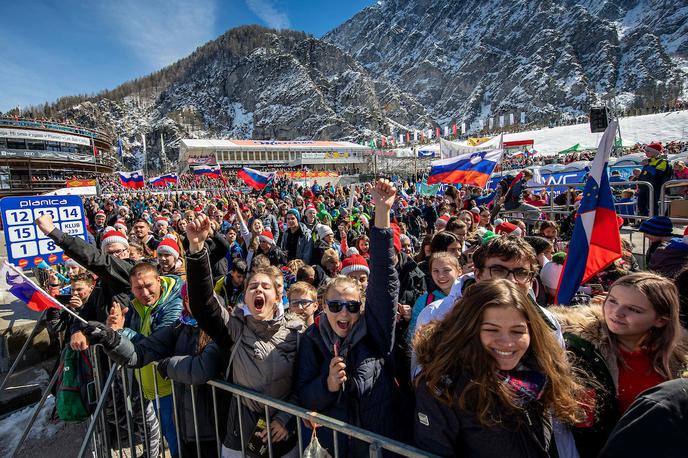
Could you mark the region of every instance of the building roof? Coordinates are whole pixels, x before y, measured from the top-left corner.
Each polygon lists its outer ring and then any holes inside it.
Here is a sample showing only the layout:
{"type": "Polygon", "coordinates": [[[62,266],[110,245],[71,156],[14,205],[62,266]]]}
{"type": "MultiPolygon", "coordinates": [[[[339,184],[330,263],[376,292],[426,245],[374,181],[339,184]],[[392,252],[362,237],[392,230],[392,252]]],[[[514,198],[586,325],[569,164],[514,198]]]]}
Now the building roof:
{"type": "Polygon", "coordinates": [[[257,150],[261,151],[270,150],[274,150],[297,149],[303,151],[322,151],[334,149],[350,149],[367,150],[371,149],[367,146],[345,141],[294,141],[258,140],[235,140],[213,139],[181,139],[182,148],[191,149],[215,149],[238,150],[257,150]]]}

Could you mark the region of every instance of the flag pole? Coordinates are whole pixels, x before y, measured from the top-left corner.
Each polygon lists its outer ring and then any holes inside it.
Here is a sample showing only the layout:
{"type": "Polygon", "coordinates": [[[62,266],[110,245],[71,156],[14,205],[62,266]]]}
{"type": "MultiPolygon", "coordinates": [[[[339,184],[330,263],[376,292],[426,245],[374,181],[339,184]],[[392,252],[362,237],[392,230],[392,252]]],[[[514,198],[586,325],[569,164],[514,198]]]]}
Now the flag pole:
{"type": "MultiPolygon", "coordinates": [[[[88,324],[88,322],[70,309],[56,300],[46,292],[46,296],[49,298],[51,302],[57,306],[85,324],[88,324]]],[[[30,279],[14,266],[6,261],[4,261],[4,264],[15,273],[22,277],[25,280],[32,284],[38,288],[38,286],[30,279]]]]}

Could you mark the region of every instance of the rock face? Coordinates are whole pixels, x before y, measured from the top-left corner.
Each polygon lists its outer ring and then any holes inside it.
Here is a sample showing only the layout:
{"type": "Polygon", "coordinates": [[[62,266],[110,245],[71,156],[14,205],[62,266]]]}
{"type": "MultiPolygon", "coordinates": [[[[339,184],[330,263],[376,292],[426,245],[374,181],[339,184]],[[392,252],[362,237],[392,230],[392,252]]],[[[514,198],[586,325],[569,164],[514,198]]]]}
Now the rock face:
{"type": "Polygon", "coordinates": [[[142,134],[146,136],[149,170],[163,169],[178,158],[178,139],[184,137],[216,137],[278,139],[358,139],[375,132],[388,132],[390,125],[412,126],[432,124],[432,120],[421,104],[386,81],[374,78],[355,60],[335,46],[298,32],[285,31],[279,32],[254,26],[233,29],[171,66],[141,80],[126,84],[112,92],[119,97],[104,97],[81,103],[60,114],[86,126],[97,127],[123,138],[124,150],[138,152],[127,160],[132,167],[142,166],[140,150],[142,134]],[[165,138],[165,157],[161,156],[160,134],[165,138]]]}
{"type": "Polygon", "coordinates": [[[525,0],[516,1],[484,0],[382,0],[361,12],[322,38],[349,53],[375,76],[391,81],[421,101],[440,125],[464,121],[474,125],[490,116],[526,111],[529,120],[546,119],[562,112],[578,115],[587,112],[590,105],[615,95],[618,104],[627,107],[661,105],[688,92],[688,4],[683,0],[525,0]]]}

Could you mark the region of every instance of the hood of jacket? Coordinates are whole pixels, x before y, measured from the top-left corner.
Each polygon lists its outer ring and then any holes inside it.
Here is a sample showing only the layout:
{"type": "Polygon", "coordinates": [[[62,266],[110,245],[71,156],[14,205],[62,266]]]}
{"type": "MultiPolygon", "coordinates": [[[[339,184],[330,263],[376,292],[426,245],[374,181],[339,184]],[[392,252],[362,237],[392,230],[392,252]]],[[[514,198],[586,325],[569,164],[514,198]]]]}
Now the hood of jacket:
{"type": "MultiPolygon", "coordinates": [[[[604,321],[602,306],[598,305],[570,307],[557,306],[547,309],[554,314],[560,323],[564,333],[569,332],[574,334],[591,343],[605,359],[608,368],[616,385],[618,381],[618,362],[611,349],[609,332],[604,321]]],[[[688,331],[681,328],[679,331],[681,335],[679,342],[669,361],[670,369],[674,377],[688,377],[688,331]]]]}
{"type": "MultiPolygon", "coordinates": [[[[161,293],[160,297],[153,305],[149,306],[153,310],[158,309],[158,311],[164,308],[178,298],[181,292],[182,282],[180,277],[173,275],[160,276],[161,282],[161,293]]],[[[148,307],[144,306],[138,299],[134,299],[132,303],[136,309],[140,316],[144,316],[144,309],[148,307]]],[[[143,333],[143,330],[138,331],[143,333]]]]}

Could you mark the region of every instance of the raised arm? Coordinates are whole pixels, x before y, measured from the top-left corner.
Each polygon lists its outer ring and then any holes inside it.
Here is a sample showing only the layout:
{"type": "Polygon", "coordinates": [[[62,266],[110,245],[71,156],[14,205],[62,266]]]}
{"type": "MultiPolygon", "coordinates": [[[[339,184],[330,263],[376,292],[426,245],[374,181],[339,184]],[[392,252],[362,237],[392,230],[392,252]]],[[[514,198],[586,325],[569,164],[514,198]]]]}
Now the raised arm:
{"type": "Polygon", "coordinates": [[[206,215],[201,215],[187,225],[187,238],[189,242],[189,248],[186,259],[187,263],[187,279],[190,309],[199,326],[222,348],[229,348],[233,343],[230,332],[229,323],[230,317],[228,312],[220,303],[214,292],[214,286],[211,271],[211,266],[207,248],[205,244],[210,228],[210,221],[206,215]]]}
{"type": "Polygon", "coordinates": [[[55,227],[51,215],[45,214],[36,219],[35,223],[40,231],[49,237],[71,258],[96,275],[110,284],[113,290],[130,290],[129,275],[132,265],[128,262],[114,257],[105,253],[93,245],[79,238],[64,233],[55,227]]]}
{"type": "Polygon", "coordinates": [[[399,285],[398,274],[395,267],[396,254],[393,242],[393,232],[390,226],[390,218],[389,214],[396,195],[396,189],[393,184],[386,180],[380,179],[376,184],[372,193],[375,206],[375,221],[374,226],[371,230],[370,251],[370,264],[371,270],[366,297],[366,309],[365,313],[368,335],[383,356],[390,355],[393,347],[399,285]]]}

